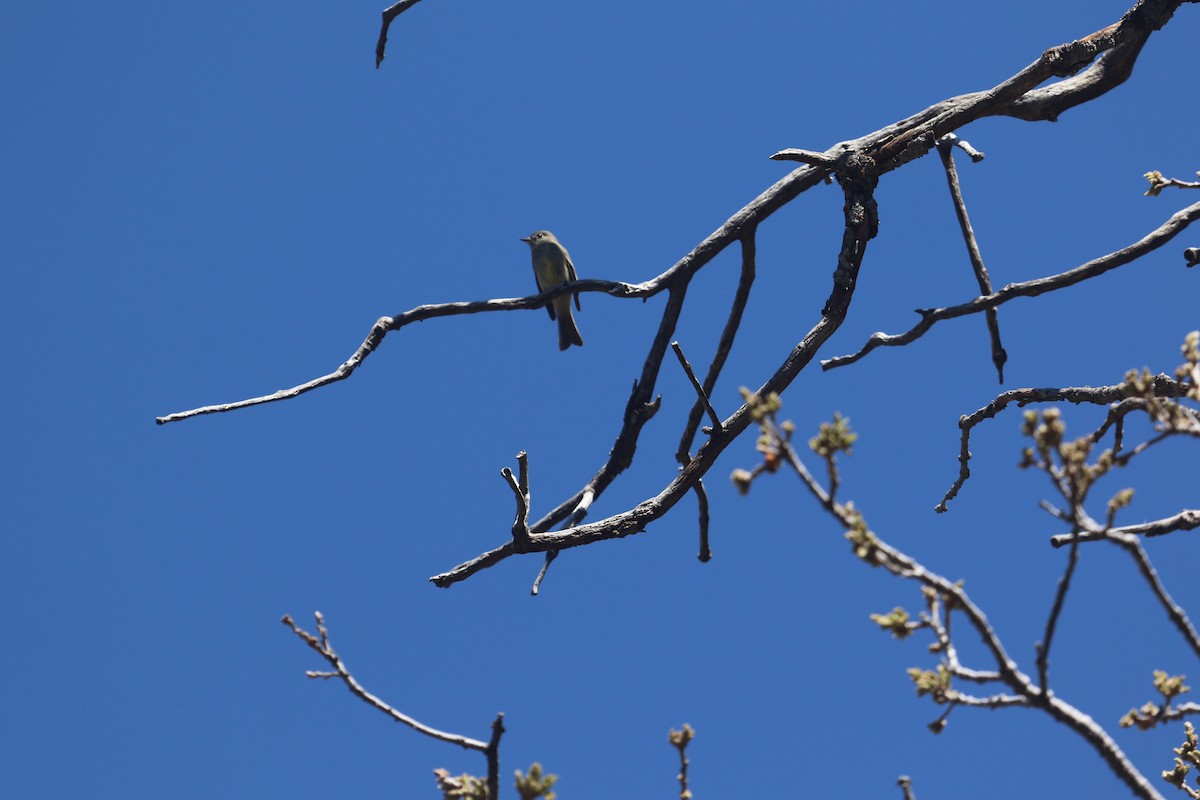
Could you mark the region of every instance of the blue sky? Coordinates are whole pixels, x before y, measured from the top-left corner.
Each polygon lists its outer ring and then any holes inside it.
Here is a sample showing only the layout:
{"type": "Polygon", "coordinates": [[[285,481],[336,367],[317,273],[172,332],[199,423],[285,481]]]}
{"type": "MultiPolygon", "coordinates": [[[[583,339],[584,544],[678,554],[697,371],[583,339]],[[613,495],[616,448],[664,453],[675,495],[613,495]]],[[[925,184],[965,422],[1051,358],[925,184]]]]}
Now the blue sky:
{"type": "MultiPolygon", "coordinates": [[[[678,790],[667,728],[693,724],[692,783],[698,797],[735,797],[766,783],[813,796],[894,797],[896,775],[911,774],[919,797],[1124,796],[1093,751],[1035,711],[956,712],[939,738],[924,728],[941,710],[915,697],[904,668],[936,664],[917,638],[899,644],[872,627],[868,614],[920,603],[917,589],[851,558],[841,532],[785,474],[738,498],[724,476],[756,461],[751,437],[727,449],[711,478],[713,562],[698,564],[692,500],[639,536],[563,553],[536,600],[527,594],[540,560],[517,557],[446,591],[426,579],[506,540],[513,501],[498,472],[528,450],[536,516],[576,491],[605,459],[663,304],[586,295],[578,319],[587,347],[560,353],[543,310],[429,321],[392,335],[352,379],[293,401],[157,428],[155,415],[274,391],[331,371],[357,347],[375,319],[425,303],[526,295],[534,289],[523,235],[548,227],[571,249],[580,276],[639,282],[660,273],[789,168],[766,157],[785,146],[819,150],[874,130],[946,97],[995,85],[1053,46],[1115,22],[1124,2],[835,4],[424,2],[396,21],[383,69],[372,68],[379,4],[217,3],[200,8],[129,2],[13,5],[1,33],[4,275],[0,340],[9,386],[0,432],[4,529],[0,590],[8,655],[0,702],[8,731],[0,788],[3,797],[435,797],[431,769],[483,772],[482,758],[422,739],[303,671],[323,666],[277,619],[325,612],[335,645],[366,687],[429,725],[484,739],[495,712],[506,712],[503,774],[538,761],[561,776],[560,798],[667,797],[678,790]]],[[[1050,489],[1041,475],[1017,471],[1019,411],[985,424],[973,440],[973,478],[946,516],[931,511],[956,473],[957,420],[1009,387],[1116,383],[1131,366],[1171,371],[1185,332],[1198,327],[1195,280],[1178,253],[1198,242],[1190,232],[1148,258],[1079,288],[1002,307],[1007,382],[997,386],[982,318],[945,322],[912,347],[880,351],[842,371],[806,370],[783,399],[804,438],[839,410],[861,434],[842,486],[882,537],[968,588],[1027,672],[1066,555],[1046,543],[1061,527],[1036,507],[1050,489]]],[[[1200,15],[1188,5],[1148,44],[1129,83],[1052,124],[987,119],[959,132],[989,156],[981,165],[958,160],[972,219],[996,286],[1061,271],[1137,240],[1195,198],[1175,191],[1143,198],[1145,170],[1186,178],[1196,171],[1196,99],[1186,90],[1200,15]]],[[[1151,697],[1150,671],[1200,672],[1121,552],[1087,547],[1053,653],[1053,688],[1102,723],[1155,782],[1180,731],[1117,732],[1114,720],[1151,697]]],[[[967,301],[975,290],[936,157],[885,176],[878,190],[882,230],[870,246],[850,316],[820,357],[855,351],[872,331],[907,329],[917,308],[967,301]]],[[[757,285],[714,403],[725,414],[738,405],[738,385],[758,386],[819,316],[840,239],[841,192],[818,186],[760,228],[757,285]]],[[[661,375],[662,412],[645,428],[635,464],[592,508],[596,520],[655,495],[675,474],[674,448],[694,394],[670,364],[661,375]]],[[[1125,523],[1195,507],[1195,451],[1172,442],[1096,491],[1099,502],[1127,484],[1139,488],[1125,523]]],[[[694,363],[707,363],[738,269],[729,252],[694,281],[676,337],[694,363]]],[[[1197,610],[1194,534],[1177,534],[1148,548],[1177,600],[1197,610]]],[[[1100,413],[1069,411],[1070,431],[1083,432],[1100,413]]]]}

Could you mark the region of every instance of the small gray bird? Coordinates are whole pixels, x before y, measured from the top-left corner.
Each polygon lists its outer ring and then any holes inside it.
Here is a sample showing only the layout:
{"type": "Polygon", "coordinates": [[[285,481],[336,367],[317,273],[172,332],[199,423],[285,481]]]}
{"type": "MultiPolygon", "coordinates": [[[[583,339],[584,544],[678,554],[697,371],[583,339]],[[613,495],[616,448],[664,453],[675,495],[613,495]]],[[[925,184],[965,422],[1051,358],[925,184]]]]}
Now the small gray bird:
{"type": "MultiPolygon", "coordinates": [[[[545,291],[556,286],[577,280],[576,271],[567,251],[549,231],[541,230],[520,239],[530,245],[534,274],[539,291],[545,291]]],[[[559,351],[565,350],[572,344],[583,346],[583,341],[574,321],[571,309],[571,296],[565,295],[554,300],[546,307],[551,319],[558,321],[559,351]]],[[[581,310],[578,292],[574,295],[576,308],[581,310]]]]}

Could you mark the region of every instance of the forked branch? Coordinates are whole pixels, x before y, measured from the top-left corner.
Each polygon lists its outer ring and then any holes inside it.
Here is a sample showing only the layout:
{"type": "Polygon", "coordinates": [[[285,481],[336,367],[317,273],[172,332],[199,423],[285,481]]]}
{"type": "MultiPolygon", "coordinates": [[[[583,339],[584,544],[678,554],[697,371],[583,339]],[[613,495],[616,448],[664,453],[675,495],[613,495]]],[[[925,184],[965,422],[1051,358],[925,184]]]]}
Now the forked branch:
{"type": "Polygon", "coordinates": [[[821,361],[821,367],[826,370],[844,366],[857,362],[878,347],[892,347],[906,345],[920,338],[938,322],[987,311],[1019,297],[1032,297],[1066,288],[1126,265],[1157,249],[1173,239],[1200,216],[1200,202],[1179,210],[1162,225],[1138,241],[1124,248],[1061,273],[1023,282],[1010,284],[992,294],[977,297],[970,301],[952,306],[917,310],[922,319],[916,326],[901,334],[874,333],[860,350],[855,353],[821,361]]]}
{"type": "Polygon", "coordinates": [[[499,714],[492,725],[492,733],[488,742],[438,730],[423,724],[396,709],[368,691],[355,679],[344,662],[331,646],[323,615],[319,612],[314,613],[318,631],[315,635],[298,627],[289,615],[282,616],[281,622],[318,654],[330,665],[333,671],[307,671],[306,676],[316,679],[340,679],[352,694],[396,721],[430,738],[484,754],[488,765],[488,787],[492,798],[499,798],[499,762],[498,755],[500,740],[503,733],[503,714],[499,714]]]}
{"type": "MultiPolygon", "coordinates": [[[[960,417],[958,425],[960,429],[959,475],[935,509],[939,513],[946,512],[949,501],[956,497],[970,475],[970,435],[974,428],[985,420],[994,418],[1012,404],[1022,407],[1032,403],[1070,402],[1076,404],[1084,403],[1098,405],[1121,403],[1129,398],[1127,385],[1125,383],[1099,387],[1027,388],[1011,390],[1002,393],[994,400],[971,414],[960,417]]],[[[1149,389],[1159,398],[1185,398],[1190,385],[1161,374],[1152,379],[1149,389]]],[[[1109,427],[1113,421],[1112,412],[1094,436],[1095,442],[1109,427]]]]}
{"type": "MultiPolygon", "coordinates": [[[[463,314],[540,308],[559,296],[584,292],[604,293],[617,298],[645,298],[667,291],[668,298],[658,327],[626,405],[617,437],[607,459],[579,490],[529,527],[528,550],[549,552],[636,533],[668,511],[688,490],[699,493],[700,481],[722,450],[750,424],[745,404],[721,422],[695,454],[690,453],[704,404],[696,402],[676,453],[683,465],[680,474],[658,494],[633,508],[592,524],[582,524],[593,501],[631,464],[641,430],[660,408],[654,391],[664,355],[671,340],[692,278],[730,245],[739,241],[743,249],[743,272],[722,338],[701,388],[703,396],[710,396],[738,326],[755,269],[754,238],[758,226],[809,188],[835,177],[845,194],[845,228],[827,302],[807,334],[761,386],[759,394],[784,391],[840,325],[851,300],[868,242],[879,225],[873,189],[881,176],[929,152],[943,138],[975,120],[998,115],[1029,119],[1052,119],[1067,109],[1098,96],[1124,81],[1147,37],[1167,22],[1183,0],[1140,0],[1121,20],[1081,39],[1051,48],[1019,72],[989,89],[948,99],[860,138],[837,143],[823,152],[798,149],[781,150],[780,159],[794,158],[805,164],[763,191],[671,267],[642,284],[590,279],[571,283],[528,297],[419,306],[397,316],[379,318],[355,353],[334,371],[291,388],[230,403],[206,406],[156,418],[159,424],[289,399],[349,377],[388,334],[416,321],[463,314]]],[[[960,307],[927,311],[923,326],[944,318],[993,309],[1014,296],[1031,296],[1080,282],[1153,250],[1185,227],[1200,210],[1200,204],[1176,215],[1167,225],[1136,245],[1059,276],[1011,286],[960,307]]],[[[443,587],[506,558],[518,549],[515,539],[432,579],[443,587]]],[[[381,59],[390,24],[416,0],[402,0],[385,10],[376,56],[381,59]]]]}
{"type": "MultiPolygon", "coordinates": [[[[1045,689],[1044,666],[1041,686],[1035,683],[1008,653],[984,612],[967,594],[961,581],[954,581],[933,572],[916,560],[888,544],[868,527],[861,513],[851,505],[834,502],[827,491],[814,479],[790,445],[786,445],[788,460],[805,486],[847,532],[846,536],[858,557],[867,564],[882,568],[898,577],[919,582],[927,596],[934,598],[935,608],[944,605],[947,614],[943,621],[936,614],[923,616],[938,632],[938,643],[930,649],[946,653],[949,666],[941,665],[938,671],[910,670],[920,693],[932,694],[937,702],[953,708],[960,705],[991,708],[1023,707],[1040,709],[1065,725],[1093,748],[1123,783],[1143,800],[1161,800],[1162,796],[1139,771],[1108,733],[1091,717],[1045,689]],[[969,670],[959,665],[949,637],[949,618],[951,613],[963,616],[979,636],[994,665],[991,671],[969,670]],[[950,680],[956,676],[984,682],[999,681],[1007,686],[1011,694],[993,694],[983,698],[954,690],[950,680]]],[[[938,731],[944,726],[949,710],[931,728],[938,731]]],[[[1043,638],[1049,643],[1051,633],[1043,638]]]]}

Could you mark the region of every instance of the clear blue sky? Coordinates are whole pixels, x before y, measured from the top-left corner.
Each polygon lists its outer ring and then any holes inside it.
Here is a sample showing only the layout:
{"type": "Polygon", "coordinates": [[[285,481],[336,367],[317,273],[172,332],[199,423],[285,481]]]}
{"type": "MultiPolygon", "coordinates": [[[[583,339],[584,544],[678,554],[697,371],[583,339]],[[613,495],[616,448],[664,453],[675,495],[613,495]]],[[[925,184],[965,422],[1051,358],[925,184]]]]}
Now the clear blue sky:
{"type": "MultiPolygon", "coordinates": [[[[506,540],[513,501],[498,471],[529,451],[535,515],[573,493],[605,459],[662,305],[587,295],[578,321],[587,345],[561,354],[543,310],[430,321],[392,336],[351,380],[289,402],[156,428],[155,415],[270,392],[332,370],[356,348],[375,319],[422,303],[518,296],[534,290],[523,234],[548,227],[569,246],[581,276],[640,282],[662,271],[789,168],[766,157],[785,146],[819,150],[876,129],[950,95],[991,87],[1054,46],[1115,22],[1127,1],[932,3],[479,2],[427,0],[397,20],[383,70],[372,67],[380,3],[67,3],[10,5],[1,36],[3,309],[0,336],[7,390],[0,432],[5,743],[0,795],[16,798],[435,797],[431,769],[483,772],[482,758],[419,738],[304,670],[323,667],[277,620],[325,612],[337,647],[365,686],[430,725],[484,739],[495,712],[507,713],[503,774],[537,760],[561,776],[561,798],[673,797],[677,767],[667,728],[693,724],[692,783],[698,798],[736,798],[781,783],[789,796],[897,798],[896,775],[911,774],[919,797],[1126,796],[1091,749],[1035,711],[955,712],[940,738],[924,728],[941,710],[915,697],[904,668],[937,663],[919,639],[896,643],[868,622],[869,613],[919,605],[917,589],[851,558],[841,532],[785,474],[738,498],[724,476],[755,461],[752,437],[730,448],[711,476],[714,561],[698,564],[692,500],[639,536],[564,553],[536,600],[527,593],[540,559],[513,559],[447,591],[425,579],[506,540]]],[[[1017,472],[1019,411],[985,425],[974,441],[973,479],[946,516],[931,511],[956,472],[957,420],[1009,387],[1116,383],[1128,367],[1174,368],[1183,334],[1198,326],[1196,272],[1182,268],[1192,232],[1143,261],[1074,290],[1002,307],[1008,382],[997,387],[981,317],[945,323],[909,349],[880,351],[847,370],[804,373],[783,399],[805,438],[837,409],[862,434],[842,486],[881,536],[968,587],[1027,672],[1065,555],[1046,544],[1061,528],[1035,506],[1050,490],[1040,475],[1017,472]]],[[[982,250],[997,285],[1060,271],[1135,241],[1196,196],[1142,197],[1147,169],[1187,178],[1197,169],[1197,103],[1190,87],[1200,9],[1186,6],[1147,46],[1129,83],[1053,125],[989,119],[960,132],[989,157],[959,168],[982,250]]],[[[1150,671],[1200,672],[1120,552],[1087,547],[1054,651],[1053,688],[1107,726],[1155,782],[1180,731],[1116,732],[1117,716],[1151,698],[1150,671]]],[[[878,190],[882,231],[870,247],[849,319],[820,356],[853,352],[873,330],[902,331],[914,308],[967,301],[975,292],[939,164],[933,155],[885,177],[878,190]]],[[[819,186],[764,224],[749,315],[713,401],[728,414],[742,385],[758,386],[819,316],[840,240],[840,191],[819,186]]],[[[670,364],[659,383],[664,408],[645,430],[635,465],[592,508],[596,520],[656,494],[676,473],[672,454],[694,394],[670,364]]],[[[1139,489],[1126,523],[1194,507],[1196,451],[1172,444],[1097,491],[1097,502],[1130,483],[1139,489]]],[[[695,281],[677,336],[694,362],[707,363],[737,272],[732,252],[695,281]]],[[[1198,611],[1194,533],[1149,548],[1177,599],[1198,611]]],[[[1068,416],[1074,432],[1100,418],[1087,410],[1068,416]]],[[[965,640],[971,666],[989,667],[965,640]]]]}

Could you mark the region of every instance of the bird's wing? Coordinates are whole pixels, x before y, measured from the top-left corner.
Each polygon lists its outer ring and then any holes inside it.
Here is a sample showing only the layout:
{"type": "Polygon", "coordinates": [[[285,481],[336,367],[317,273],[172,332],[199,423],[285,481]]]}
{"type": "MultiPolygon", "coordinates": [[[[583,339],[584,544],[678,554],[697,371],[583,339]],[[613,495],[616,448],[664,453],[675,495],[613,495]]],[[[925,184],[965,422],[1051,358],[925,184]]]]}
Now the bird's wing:
{"type": "MultiPolygon", "coordinates": [[[[535,253],[534,258],[534,270],[535,285],[538,295],[550,287],[542,287],[537,267],[537,258],[535,253]]],[[[555,320],[556,316],[553,302],[547,303],[545,307],[551,320],[555,320]]]]}
{"type": "MultiPolygon", "coordinates": [[[[563,252],[568,281],[573,282],[578,280],[575,268],[568,254],[564,248],[563,252]]],[[[574,297],[576,308],[581,311],[580,298],[579,293],[575,293],[574,297]]]]}
{"type": "MultiPolygon", "coordinates": [[[[556,320],[556,314],[554,308],[554,303],[557,301],[548,302],[545,307],[551,320],[556,320]]],[[[538,293],[545,291],[539,284],[538,287],[538,293]]],[[[535,277],[535,284],[536,282],[536,275],[535,277]]]]}

